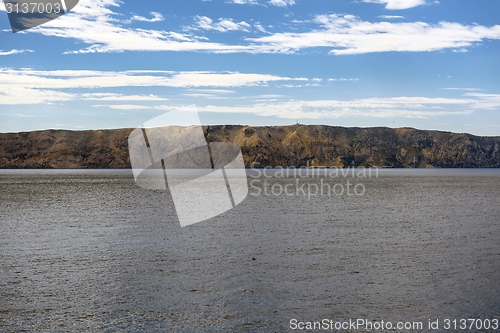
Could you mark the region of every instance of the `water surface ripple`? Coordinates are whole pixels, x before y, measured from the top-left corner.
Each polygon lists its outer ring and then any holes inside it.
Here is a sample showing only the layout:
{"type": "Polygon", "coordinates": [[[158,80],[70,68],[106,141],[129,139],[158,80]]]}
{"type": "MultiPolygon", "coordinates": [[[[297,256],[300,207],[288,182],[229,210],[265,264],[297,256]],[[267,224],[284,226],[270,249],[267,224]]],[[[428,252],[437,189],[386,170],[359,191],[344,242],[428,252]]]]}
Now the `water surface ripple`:
{"type": "MultiPolygon", "coordinates": [[[[0,331],[9,332],[288,332],[290,320],[318,321],[326,318],[339,321],[361,318],[389,321],[424,321],[449,318],[500,318],[500,174],[498,170],[381,170],[378,178],[356,179],[367,188],[364,196],[297,196],[251,195],[232,211],[196,225],[180,228],[170,199],[164,192],[143,190],[135,185],[130,171],[0,171],[0,331]]],[[[270,183],[284,185],[294,180],[289,178],[271,178],[270,183]]],[[[319,183],[319,177],[300,180],[307,183],[319,183]]]]}

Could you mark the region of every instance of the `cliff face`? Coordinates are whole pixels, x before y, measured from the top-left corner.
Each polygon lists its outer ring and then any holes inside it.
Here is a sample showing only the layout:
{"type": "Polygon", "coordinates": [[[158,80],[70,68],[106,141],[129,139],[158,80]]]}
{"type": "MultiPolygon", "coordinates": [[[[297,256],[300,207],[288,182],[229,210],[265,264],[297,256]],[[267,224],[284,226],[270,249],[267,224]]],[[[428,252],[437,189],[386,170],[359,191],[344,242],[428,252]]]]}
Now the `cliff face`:
{"type": "Polygon", "coordinates": [[[49,130],[36,132],[0,134],[0,168],[109,168],[130,168],[127,138],[131,130],[125,129],[118,130],[75,131],[57,130],[49,130]]]}
{"type": "Polygon", "coordinates": [[[257,162],[262,166],[336,166],[340,167],[357,166],[399,167],[500,167],[500,137],[480,137],[467,134],[458,134],[434,131],[425,131],[408,128],[393,129],[387,128],[348,128],[325,126],[311,126],[295,125],[285,127],[211,126],[207,129],[209,141],[230,141],[239,145],[242,149],[246,164],[257,162]]]}
{"type": "MultiPolygon", "coordinates": [[[[335,166],[339,167],[362,166],[423,168],[424,167],[500,167],[500,137],[480,137],[467,134],[458,134],[434,131],[425,131],[408,128],[393,129],[387,128],[348,128],[314,125],[307,126],[303,125],[263,127],[220,125],[204,127],[208,142],[232,142],[241,147],[247,168],[252,165],[260,167],[271,166],[275,167],[302,166],[335,166]]],[[[0,134],[0,168],[130,168],[130,161],[128,155],[128,136],[133,129],[82,131],[49,130],[37,132],[0,134]]]]}

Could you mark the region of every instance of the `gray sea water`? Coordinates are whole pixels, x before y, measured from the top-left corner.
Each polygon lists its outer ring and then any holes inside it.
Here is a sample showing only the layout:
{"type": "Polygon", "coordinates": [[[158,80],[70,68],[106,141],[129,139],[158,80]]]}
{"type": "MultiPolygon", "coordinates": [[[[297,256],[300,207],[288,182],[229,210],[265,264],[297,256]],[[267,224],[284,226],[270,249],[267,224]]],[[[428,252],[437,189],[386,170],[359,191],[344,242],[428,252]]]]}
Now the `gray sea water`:
{"type": "MultiPolygon", "coordinates": [[[[481,319],[483,324],[500,317],[500,170],[491,170],[380,170],[377,177],[335,177],[325,174],[319,176],[262,174],[249,171],[250,194],[239,206],[217,217],[185,228],[179,226],[172,201],[165,192],[142,189],[135,185],[131,170],[107,171],[0,171],[0,332],[293,332],[291,321],[307,323],[326,319],[341,323],[361,319],[373,322],[423,322],[421,330],[372,330],[377,332],[422,331],[446,332],[465,331],[486,331],[477,328],[462,330],[444,330],[444,320],[481,319]],[[321,185],[321,180],[337,185],[335,193],[303,193],[296,186],[321,185]],[[349,179],[358,192],[340,193],[349,179]],[[428,329],[428,321],[439,320],[439,330],[428,329]],[[288,191],[280,193],[289,184],[288,191]]],[[[353,327],[339,330],[312,329],[307,331],[367,332],[353,327]]]]}

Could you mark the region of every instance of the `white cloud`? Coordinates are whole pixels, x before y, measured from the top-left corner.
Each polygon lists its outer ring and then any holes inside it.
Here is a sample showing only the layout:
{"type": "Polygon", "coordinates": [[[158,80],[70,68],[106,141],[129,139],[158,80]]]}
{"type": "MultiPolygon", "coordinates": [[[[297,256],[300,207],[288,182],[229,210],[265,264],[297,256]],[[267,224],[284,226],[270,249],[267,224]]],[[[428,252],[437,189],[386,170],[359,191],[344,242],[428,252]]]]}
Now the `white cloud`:
{"type": "Polygon", "coordinates": [[[466,96],[477,98],[475,102],[471,107],[475,109],[493,110],[498,111],[499,111],[500,107],[500,94],[494,94],[474,93],[467,93],[466,96]]]}
{"type": "Polygon", "coordinates": [[[93,107],[98,108],[108,108],[120,110],[138,110],[151,109],[151,107],[139,105],[128,104],[124,104],[122,105],[93,105],[93,107]]]}
{"type": "Polygon", "coordinates": [[[40,89],[67,89],[82,88],[87,89],[117,87],[191,87],[223,87],[264,86],[271,82],[286,81],[307,81],[307,78],[297,78],[274,76],[276,75],[231,72],[212,72],[194,71],[190,72],[148,71],[124,71],[120,72],[68,70],[60,71],[39,71],[28,69],[19,70],[0,68],[0,84],[6,87],[17,85],[27,88],[40,89]]]}
{"type": "MultiPolygon", "coordinates": [[[[263,116],[272,116],[280,118],[293,119],[329,119],[366,117],[381,118],[392,118],[396,117],[411,118],[429,118],[439,116],[454,116],[470,114],[474,112],[470,110],[451,111],[449,110],[429,110],[431,103],[420,104],[417,102],[409,103],[395,99],[388,98],[378,100],[366,99],[346,101],[334,100],[298,101],[283,102],[259,103],[251,105],[223,106],[212,105],[204,106],[197,106],[197,109],[202,112],[235,113],[248,113],[263,116]]],[[[451,104],[463,104],[462,101],[457,101],[451,104]]],[[[435,105],[440,105],[437,100],[435,105]]],[[[421,98],[425,100],[428,98],[421,98]]]]}
{"type": "MultiPolygon", "coordinates": [[[[179,108],[182,101],[192,103],[192,98],[228,100],[236,91],[229,88],[238,88],[254,86],[266,86],[274,82],[276,86],[294,86],[294,82],[319,82],[318,78],[307,79],[282,77],[264,74],[249,74],[233,72],[182,72],[137,70],[120,72],[67,70],[59,71],[38,71],[30,69],[0,69],[0,104],[17,105],[65,103],[71,101],[100,101],[93,107],[108,108],[123,110],[169,110],[179,108]],[[106,92],[105,88],[130,88],[133,87],[163,87],[186,88],[187,92],[177,95],[176,102],[154,95],[123,94],[106,92]]],[[[226,113],[248,113],[263,116],[270,116],[291,119],[326,119],[358,117],[391,118],[395,117],[412,118],[430,118],[440,116],[454,116],[471,114],[476,110],[500,110],[500,94],[487,94],[472,92],[471,88],[460,88],[469,92],[458,98],[401,97],[383,98],[369,98],[349,100],[289,100],[286,95],[270,94],[251,96],[243,98],[237,95],[231,100],[247,102],[228,105],[196,105],[200,111],[226,113]]],[[[327,81],[354,81],[358,79],[332,78],[327,81]]],[[[446,90],[454,90],[459,88],[448,88],[446,90]]]]}
{"type": "Polygon", "coordinates": [[[206,30],[215,30],[220,32],[235,31],[248,31],[250,24],[243,21],[238,23],[235,22],[231,19],[219,19],[219,21],[215,23],[209,17],[203,16],[197,16],[197,20],[196,25],[199,28],[206,30]]]}
{"type": "Polygon", "coordinates": [[[216,100],[227,100],[231,98],[228,95],[236,93],[237,92],[233,90],[223,89],[204,89],[190,88],[192,89],[187,89],[187,92],[182,94],[182,96],[193,98],[200,98],[216,100]]]}
{"type": "MultiPolygon", "coordinates": [[[[65,89],[95,89],[129,87],[161,87],[184,88],[225,88],[255,86],[265,86],[273,82],[308,81],[304,78],[293,78],[262,74],[230,72],[181,72],[159,71],[129,71],[117,72],[76,70],[40,71],[29,69],[13,70],[15,69],[0,68],[0,104],[34,104],[81,99],[88,100],[115,101],[161,101],[165,99],[152,95],[127,95],[104,93],[84,93],[80,95],[65,93],[65,89]]],[[[209,92],[213,94],[231,93],[231,90],[219,89],[213,89],[209,92]]]]}
{"type": "Polygon", "coordinates": [[[426,4],[426,0],[362,0],[365,2],[371,3],[386,4],[385,8],[389,10],[398,10],[407,9],[419,6],[426,4]]]}
{"type": "Polygon", "coordinates": [[[8,116],[18,117],[23,118],[43,118],[48,116],[39,115],[27,114],[22,114],[16,113],[14,114],[8,114],[8,116]]]}
{"type": "Polygon", "coordinates": [[[111,93],[89,93],[87,94],[81,94],[81,98],[85,100],[111,101],[165,101],[169,99],[163,98],[153,95],[126,95],[111,93]]]}
{"type": "Polygon", "coordinates": [[[189,91],[201,93],[220,94],[232,94],[236,92],[234,90],[220,89],[188,89],[189,91]]]}
{"type": "Polygon", "coordinates": [[[146,18],[141,16],[137,16],[137,15],[132,16],[131,20],[134,21],[153,22],[157,22],[164,21],[164,18],[160,13],[154,12],[149,13],[153,16],[151,19],[146,18]]]}
{"type": "Polygon", "coordinates": [[[258,31],[263,33],[267,33],[266,29],[261,25],[262,24],[257,23],[255,24],[254,25],[254,26],[258,31]]]}
{"type": "Polygon", "coordinates": [[[182,96],[198,98],[210,98],[217,97],[214,94],[198,93],[183,93],[182,96]]]}
{"type": "Polygon", "coordinates": [[[452,105],[455,110],[459,105],[466,106],[472,102],[465,99],[452,99],[417,97],[397,97],[393,98],[380,98],[349,100],[344,101],[340,100],[288,101],[290,102],[266,103],[256,104],[248,106],[238,106],[234,107],[218,106],[198,106],[198,110],[208,112],[238,112],[251,113],[263,116],[273,116],[281,118],[294,119],[302,118],[311,119],[328,119],[358,117],[391,118],[397,117],[410,118],[427,118],[439,116],[449,116],[470,114],[474,111],[463,109],[458,111],[439,108],[452,105]]]}
{"type": "Polygon", "coordinates": [[[357,78],[329,78],[328,81],[331,82],[338,82],[336,81],[344,82],[348,82],[359,81],[359,79],[357,78]]]}
{"type": "Polygon", "coordinates": [[[0,105],[12,105],[45,104],[49,104],[59,102],[64,102],[74,100],[76,96],[73,94],[47,89],[34,89],[24,88],[21,86],[11,86],[0,84],[0,105]]]}
{"type": "MultiPolygon", "coordinates": [[[[216,22],[205,16],[198,16],[197,26],[182,32],[132,28],[121,26],[116,14],[109,8],[120,5],[119,0],[81,0],[72,12],[57,19],[35,28],[28,30],[28,33],[38,33],[49,36],[74,39],[88,45],[85,49],[66,51],[70,53],[119,52],[128,51],[202,51],[214,53],[291,53],[310,48],[330,48],[333,55],[370,53],[377,52],[423,52],[447,49],[463,51],[467,48],[488,39],[500,39],[500,25],[488,27],[475,24],[466,26],[458,23],[444,22],[433,24],[422,22],[375,22],[363,21],[353,15],[319,15],[310,23],[314,26],[305,32],[295,32],[297,27],[292,26],[293,32],[280,32],[256,38],[243,38],[240,43],[214,42],[203,36],[192,35],[193,31],[201,32],[208,30],[225,32],[230,31],[248,31],[251,26],[246,22],[235,22],[227,17],[216,22]]],[[[262,27],[256,22],[255,32],[264,34],[262,27]]]]}
{"type": "Polygon", "coordinates": [[[4,56],[18,54],[24,53],[29,52],[27,53],[32,53],[35,51],[31,50],[24,50],[12,49],[14,50],[6,51],[0,50],[0,56],[4,56]]]}
{"type": "Polygon", "coordinates": [[[295,0],[269,0],[269,3],[272,5],[281,7],[285,7],[290,5],[294,5],[295,4],[295,0]]]}
{"type": "Polygon", "coordinates": [[[404,19],[404,16],[394,15],[381,15],[379,16],[378,17],[378,18],[387,19],[404,19]]]}
{"type": "Polygon", "coordinates": [[[27,33],[38,33],[48,36],[76,39],[91,46],[84,49],[73,51],[68,51],[67,53],[119,52],[126,51],[200,51],[223,52],[244,52],[249,47],[207,42],[205,37],[200,37],[182,33],[147,29],[135,29],[122,27],[119,20],[114,17],[118,15],[109,9],[114,6],[118,8],[121,3],[117,0],[81,0],[78,5],[68,14],[40,26],[30,29],[27,33]]]}
{"type": "Polygon", "coordinates": [[[258,1],[254,0],[228,0],[226,1],[227,3],[242,4],[257,5],[259,4],[258,1]]]}
{"type": "Polygon", "coordinates": [[[379,52],[415,52],[434,51],[446,49],[459,49],[471,46],[485,39],[500,39],[500,25],[489,27],[477,25],[466,26],[458,23],[442,22],[435,24],[431,24],[423,22],[401,23],[379,22],[374,23],[360,20],[356,16],[349,15],[341,16],[334,14],[330,15],[320,15],[315,18],[314,22],[322,27],[317,29],[306,32],[296,33],[276,33],[268,36],[256,38],[247,38],[253,45],[255,52],[293,53],[303,49],[321,47],[329,47],[333,55],[361,54],[379,52]]]}
{"type": "MultiPolygon", "coordinates": [[[[289,119],[320,119],[357,118],[404,118],[425,119],[443,116],[461,116],[473,114],[475,109],[487,110],[500,109],[500,95],[483,95],[477,96],[469,96],[479,98],[458,98],[452,99],[446,98],[410,97],[374,98],[347,100],[300,100],[280,101],[276,99],[286,97],[281,95],[262,95],[258,100],[252,100],[253,104],[225,105],[197,105],[197,110],[203,112],[245,114],[250,114],[268,117],[275,117],[289,119]]],[[[169,111],[179,109],[184,105],[169,105],[163,104],[154,106],[134,105],[112,105],[108,107],[115,109],[145,109],[169,111]]]]}
{"type": "Polygon", "coordinates": [[[251,96],[248,98],[257,99],[265,99],[263,100],[270,99],[282,99],[287,97],[286,95],[270,94],[265,94],[263,95],[251,96]]]}
{"type": "Polygon", "coordinates": [[[451,88],[443,88],[441,89],[446,90],[463,91],[478,91],[482,89],[474,88],[453,88],[449,87],[451,88]]]}
{"type": "MultiPolygon", "coordinates": [[[[273,6],[284,7],[295,4],[295,0],[268,0],[267,3],[273,6]]],[[[240,4],[253,5],[260,5],[259,1],[255,0],[226,0],[226,3],[240,4]]]]}
{"type": "MultiPolygon", "coordinates": [[[[242,113],[270,117],[275,117],[289,119],[329,119],[366,117],[379,118],[393,118],[397,117],[408,118],[429,118],[441,116],[455,116],[468,115],[474,113],[468,107],[477,101],[469,99],[457,99],[414,97],[395,97],[393,98],[374,98],[351,100],[309,100],[278,101],[274,99],[257,101],[253,104],[227,106],[215,105],[197,105],[197,110],[202,112],[229,113],[237,114],[242,113]]],[[[149,109],[164,110],[169,111],[183,107],[179,105],[160,105],[158,106],[150,106],[149,109]]],[[[267,95],[267,97],[284,97],[280,95],[275,96],[267,95]]]]}

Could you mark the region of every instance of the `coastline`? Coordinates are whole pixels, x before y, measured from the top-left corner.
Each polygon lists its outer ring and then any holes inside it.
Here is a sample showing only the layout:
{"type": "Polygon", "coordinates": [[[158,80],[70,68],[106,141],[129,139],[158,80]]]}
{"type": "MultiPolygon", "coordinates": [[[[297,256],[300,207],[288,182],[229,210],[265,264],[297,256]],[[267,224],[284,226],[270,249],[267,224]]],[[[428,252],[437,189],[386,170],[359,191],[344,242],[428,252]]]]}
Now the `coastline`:
{"type": "MultiPolygon", "coordinates": [[[[258,164],[258,168],[273,167],[308,167],[312,168],[335,167],[339,168],[354,167],[401,168],[500,168],[500,137],[484,137],[467,134],[403,128],[394,129],[385,127],[363,128],[350,128],[320,125],[300,125],[255,127],[239,125],[203,126],[207,142],[232,142],[241,148],[246,169],[258,164]]],[[[115,130],[91,130],[85,131],[51,130],[16,133],[0,133],[0,169],[131,169],[128,151],[128,136],[133,129],[117,129],[115,130]]]]}

